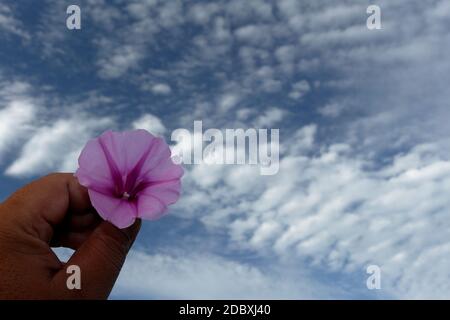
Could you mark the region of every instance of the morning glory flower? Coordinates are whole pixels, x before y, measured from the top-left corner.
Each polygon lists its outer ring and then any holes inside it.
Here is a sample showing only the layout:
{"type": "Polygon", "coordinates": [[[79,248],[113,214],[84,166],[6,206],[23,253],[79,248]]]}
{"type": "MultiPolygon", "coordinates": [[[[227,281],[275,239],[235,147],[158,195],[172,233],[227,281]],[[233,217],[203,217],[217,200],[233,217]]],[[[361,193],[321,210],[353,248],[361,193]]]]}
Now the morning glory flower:
{"type": "Polygon", "coordinates": [[[183,174],[183,168],[179,165],[172,163],[170,148],[163,139],[155,136],[144,130],[133,130],[121,132],[106,131],[97,138],[90,140],[83,149],[78,160],[79,167],[75,174],[80,184],[87,188],[92,205],[103,219],[110,222],[119,228],[125,228],[133,224],[136,218],[153,220],[162,216],[167,210],[168,205],[176,202],[180,196],[181,184],[180,179],[183,174]]]}

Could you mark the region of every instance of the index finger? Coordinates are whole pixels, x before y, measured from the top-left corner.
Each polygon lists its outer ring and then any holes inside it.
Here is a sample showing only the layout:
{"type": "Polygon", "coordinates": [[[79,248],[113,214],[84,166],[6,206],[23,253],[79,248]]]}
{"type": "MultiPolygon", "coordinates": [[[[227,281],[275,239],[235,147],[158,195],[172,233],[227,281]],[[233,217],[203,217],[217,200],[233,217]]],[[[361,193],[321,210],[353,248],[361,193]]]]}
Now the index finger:
{"type": "Polygon", "coordinates": [[[72,173],[54,173],[32,182],[14,193],[11,197],[6,200],[4,204],[8,210],[5,210],[6,219],[10,219],[18,224],[35,232],[38,237],[45,241],[50,241],[54,227],[62,222],[68,212],[77,213],[85,212],[92,209],[87,190],[82,186],[78,182],[72,173]]]}

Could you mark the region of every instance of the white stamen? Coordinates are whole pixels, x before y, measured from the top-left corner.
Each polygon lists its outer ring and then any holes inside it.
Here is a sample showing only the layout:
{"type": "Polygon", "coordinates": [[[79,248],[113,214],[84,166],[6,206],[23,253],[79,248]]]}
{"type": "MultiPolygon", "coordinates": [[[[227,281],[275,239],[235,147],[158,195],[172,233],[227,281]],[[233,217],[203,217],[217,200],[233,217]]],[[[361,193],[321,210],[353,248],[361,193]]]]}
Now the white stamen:
{"type": "Polygon", "coordinates": [[[127,200],[128,199],[130,198],[130,194],[129,194],[126,192],[124,192],[122,198],[123,199],[127,200]]]}

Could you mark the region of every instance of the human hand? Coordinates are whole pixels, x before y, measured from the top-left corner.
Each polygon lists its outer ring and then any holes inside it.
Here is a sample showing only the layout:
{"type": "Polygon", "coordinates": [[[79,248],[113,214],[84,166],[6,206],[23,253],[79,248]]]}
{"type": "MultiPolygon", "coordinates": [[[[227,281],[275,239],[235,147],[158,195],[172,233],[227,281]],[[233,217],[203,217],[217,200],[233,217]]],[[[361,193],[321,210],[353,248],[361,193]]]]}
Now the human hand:
{"type": "Polygon", "coordinates": [[[33,182],[17,191],[0,206],[0,299],[104,299],[108,297],[118,276],[127,254],[137,235],[140,228],[140,220],[127,229],[119,229],[108,222],[101,220],[90,202],[86,189],[79,184],[73,174],[52,174],[33,182]],[[66,273],[66,266],[77,265],[81,271],[81,289],[70,290],[67,286],[67,278],[71,275],[66,273]],[[66,264],[60,261],[51,248],[57,246],[72,248],[76,251],[66,264]]]}

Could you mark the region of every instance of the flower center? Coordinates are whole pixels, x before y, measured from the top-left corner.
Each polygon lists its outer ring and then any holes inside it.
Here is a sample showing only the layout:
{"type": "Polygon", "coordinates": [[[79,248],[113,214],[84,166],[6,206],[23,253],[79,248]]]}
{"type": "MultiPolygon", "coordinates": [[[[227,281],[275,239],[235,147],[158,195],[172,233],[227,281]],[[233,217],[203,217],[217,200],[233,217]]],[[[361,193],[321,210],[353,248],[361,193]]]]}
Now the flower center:
{"type": "Polygon", "coordinates": [[[122,196],[122,199],[127,200],[132,196],[127,192],[124,192],[122,196]]]}

